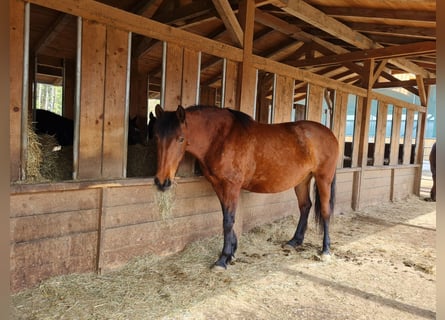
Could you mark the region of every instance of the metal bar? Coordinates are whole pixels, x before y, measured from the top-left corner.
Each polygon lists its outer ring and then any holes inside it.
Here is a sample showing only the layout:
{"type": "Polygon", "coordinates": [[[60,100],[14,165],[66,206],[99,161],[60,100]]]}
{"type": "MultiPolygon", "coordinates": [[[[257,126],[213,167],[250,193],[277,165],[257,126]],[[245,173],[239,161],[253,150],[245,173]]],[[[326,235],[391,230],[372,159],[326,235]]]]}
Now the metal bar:
{"type": "Polygon", "coordinates": [[[82,17],[78,17],[77,22],[77,37],[76,60],[76,81],[75,88],[74,111],[74,130],[73,153],[73,179],[77,179],[78,173],[79,146],[80,124],[80,103],[81,85],[81,81],[82,45],[82,17]]]}
{"type": "Polygon", "coordinates": [[[130,31],[128,34],[128,42],[127,46],[128,50],[127,57],[126,83],[125,96],[124,131],[124,143],[123,162],[122,174],[125,179],[127,172],[127,162],[128,142],[128,138],[129,116],[129,112],[130,90],[130,85],[131,63],[131,54],[132,34],[130,31]]]}
{"type": "Polygon", "coordinates": [[[256,69],[255,74],[255,81],[254,98],[255,96],[253,103],[254,103],[253,108],[253,113],[252,117],[255,119],[257,119],[257,107],[258,87],[259,75],[259,71],[260,70],[256,69]]]}
{"type": "Polygon", "coordinates": [[[21,118],[21,173],[20,180],[26,180],[27,176],[26,168],[27,166],[28,132],[27,133],[28,125],[28,106],[29,84],[29,46],[30,24],[30,2],[25,3],[24,18],[24,39],[23,62],[23,71],[22,94],[22,98],[21,105],[22,103],[21,118]]]}
{"type": "Polygon", "coordinates": [[[165,41],[163,42],[162,61],[162,71],[161,90],[160,103],[161,107],[165,109],[165,105],[164,107],[165,101],[165,93],[166,73],[166,65],[167,61],[166,57],[167,53],[167,42],[165,41]]]}
{"type": "Polygon", "coordinates": [[[200,101],[200,85],[201,69],[201,65],[202,53],[203,52],[199,51],[198,58],[198,68],[197,73],[198,71],[197,79],[196,90],[196,94],[195,101],[196,105],[198,105],[200,101]]]}
{"type": "Polygon", "coordinates": [[[223,60],[223,72],[222,76],[221,93],[221,107],[224,108],[225,106],[225,101],[226,83],[226,76],[227,60],[225,57],[223,60]]]}

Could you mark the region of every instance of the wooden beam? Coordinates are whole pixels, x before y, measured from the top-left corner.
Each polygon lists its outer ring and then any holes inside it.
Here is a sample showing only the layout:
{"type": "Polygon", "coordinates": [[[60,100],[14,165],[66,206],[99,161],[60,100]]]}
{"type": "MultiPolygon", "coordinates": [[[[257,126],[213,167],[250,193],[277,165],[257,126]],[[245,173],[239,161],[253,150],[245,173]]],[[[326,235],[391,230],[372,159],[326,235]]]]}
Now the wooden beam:
{"type": "Polygon", "coordinates": [[[431,27],[417,27],[397,26],[392,25],[371,23],[355,22],[349,22],[348,25],[350,28],[358,32],[369,34],[381,34],[393,36],[403,37],[416,38],[435,41],[436,37],[436,29],[431,27]]]}
{"type": "Polygon", "coordinates": [[[356,47],[363,49],[374,48],[378,46],[370,39],[356,32],[337,20],[328,16],[321,11],[301,0],[277,0],[275,5],[279,7],[284,11],[334,36],[348,43],[352,44],[356,47]]]}
{"type": "MultiPolygon", "coordinates": [[[[328,16],[321,11],[311,6],[302,0],[277,0],[273,3],[286,12],[338,38],[361,49],[370,49],[384,47],[369,38],[353,30],[344,24],[335,19],[328,16]]],[[[403,58],[391,59],[391,63],[404,70],[415,74],[419,74],[426,78],[430,76],[429,72],[413,63],[403,58]]]]}
{"type": "Polygon", "coordinates": [[[33,51],[36,55],[37,54],[39,53],[41,49],[48,45],[52,40],[59,36],[61,32],[65,27],[71,20],[72,16],[69,15],[64,13],[61,13],[48,29],[46,31],[44,34],[37,42],[34,46],[33,51]]]}
{"type": "Polygon", "coordinates": [[[286,35],[292,38],[300,41],[309,42],[314,42],[328,49],[332,52],[339,54],[345,53],[349,51],[341,47],[319,38],[303,31],[298,27],[283,20],[269,13],[267,13],[259,9],[255,10],[255,21],[269,27],[286,35]]]}
{"type": "Polygon", "coordinates": [[[232,9],[228,0],[212,0],[213,3],[219,15],[232,38],[241,48],[243,45],[243,31],[232,9]]]}
{"type": "MultiPolygon", "coordinates": [[[[398,81],[378,82],[375,83],[373,88],[389,88],[404,87],[417,86],[418,84],[417,80],[400,80],[398,81]]],[[[431,85],[435,85],[436,83],[436,78],[426,78],[428,79],[423,79],[423,83],[428,86],[431,85]]]]}
{"type": "Polygon", "coordinates": [[[374,85],[380,76],[386,65],[388,60],[386,59],[382,59],[384,60],[380,61],[377,67],[374,71],[373,74],[372,84],[374,87],[374,85]]]}
{"type": "Polygon", "coordinates": [[[367,60],[373,58],[377,60],[417,55],[436,52],[436,41],[427,41],[425,42],[421,42],[404,45],[384,47],[386,48],[370,49],[346,53],[339,55],[335,55],[323,56],[318,58],[302,60],[293,65],[299,67],[339,64],[346,62],[367,60]]]}
{"type": "Polygon", "coordinates": [[[317,8],[329,16],[338,17],[365,17],[375,19],[392,19],[396,20],[419,21],[423,21],[436,22],[436,11],[424,11],[402,10],[397,9],[393,10],[389,9],[381,9],[369,8],[359,7],[361,8],[351,7],[321,6],[317,8]]]}
{"type": "Polygon", "coordinates": [[[165,0],[150,0],[148,1],[144,1],[141,6],[137,8],[134,12],[135,12],[140,15],[147,18],[152,18],[163,2],[165,0]]]}
{"type": "Polygon", "coordinates": [[[192,50],[198,50],[217,56],[240,62],[244,53],[241,49],[182,30],[164,24],[126,11],[91,0],[74,1],[68,0],[29,0],[29,2],[42,6],[81,17],[115,27],[122,30],[127,30],[148,37],[158,39],[179,45],[192,50]]]}
{"type": "Polygon", "coordinates": [[[416,75],[416,80],[419,92],[419,96],[420,100],[422,106],[427,107],[428,101],[427,93],[425,87],[424,82],[422,77],[418,75],[416,75]]]}

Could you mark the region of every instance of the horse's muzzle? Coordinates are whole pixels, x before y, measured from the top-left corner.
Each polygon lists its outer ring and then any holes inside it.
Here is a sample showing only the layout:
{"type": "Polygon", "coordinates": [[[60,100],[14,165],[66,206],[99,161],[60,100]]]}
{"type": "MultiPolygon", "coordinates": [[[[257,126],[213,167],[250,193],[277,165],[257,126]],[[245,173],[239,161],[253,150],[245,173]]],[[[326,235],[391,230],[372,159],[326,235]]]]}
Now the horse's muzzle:
{"type": "Polygon", "coordinates": [[[159,190],[164,191],[170,187],[171,186],[171,182],[170,178],[166,178],[166,179],[162,184],[161,182],[156,176],[154,180],[154,181],[157,186],[159,190]]]}

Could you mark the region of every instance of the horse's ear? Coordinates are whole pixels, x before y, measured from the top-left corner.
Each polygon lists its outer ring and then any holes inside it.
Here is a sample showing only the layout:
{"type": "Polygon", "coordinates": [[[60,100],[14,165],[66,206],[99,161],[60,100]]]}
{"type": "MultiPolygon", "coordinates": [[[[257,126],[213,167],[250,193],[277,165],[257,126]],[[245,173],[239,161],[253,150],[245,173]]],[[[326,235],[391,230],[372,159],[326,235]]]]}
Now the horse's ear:
{"type": "Polygon", "coordinates": [[[152,120],[156,119],[153,113],[154,112],[150,112],[149,117],[150,120],[152,120]]]}
{"type": "Polygon", "coordinates": [[[161,115],[162,115],[164,111],[160,105],[158,103],[155,107],[155,113],[157,118],[161,117],[161,115]]]}
{"type": "Polygon", "coordinates": [[[176,111],[177,118],[178,118],[181,123],[185,122],[185,109],[180,105],[179,105],[176,111]]]}

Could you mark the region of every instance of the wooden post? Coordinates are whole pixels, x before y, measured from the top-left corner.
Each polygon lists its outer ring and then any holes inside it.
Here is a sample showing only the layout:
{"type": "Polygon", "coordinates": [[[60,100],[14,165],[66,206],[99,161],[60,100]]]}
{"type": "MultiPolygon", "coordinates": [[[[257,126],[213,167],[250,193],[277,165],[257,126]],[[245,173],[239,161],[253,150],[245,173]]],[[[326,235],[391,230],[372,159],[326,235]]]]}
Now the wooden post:
{"type": "Polygon", "coordinates": [[[293,99],[294,79],[285,76],[277,75],[276,74],[275,93],[274,118],[273,123],[289,122],[291,119],[293,99]]]}
{"type": "Polygon", "coordinates": [[[181,103],[182,84],[183,70],[183,48],[178,45],[172,43],[168,43],[167,46],[166,58],[165,81],[165,99],[163,108],[167,111],[175,111],[181,103]]]}
{"type": "Polygon", "coordinates": [[[340,91],[337,91],[336,94],[335,104],[333,118],[333,123],[332,130],[337,138],[339,145],[339,156],[337,166],[337,168],[343,168],[343,161],[345,142],[345,130],[347,113],[348,93],[340,91]]]}
{"type": "Polygon", "coordinates": [[[389,164],[392,165],[398,165],[400,138],[401,118],[402,112],[402,108],[400,107],[394,106],[393,110],[392,129],[391,136],[390,151],[390,155],[389,164]]]}
{"type": "Polygon", "coordinates": [[[271,89],[272,84],[271,77],[268,73],[262,72],[260,74],[259,72],[258,83],[257,106],[256,114],[258,114],[256,118],[259,122],[264,123],[269,123],[269,106],[271,102],[269,97],[271,89]]]}
{"type": "Polygon", "coordinates": [[[364,85],[367,89],[367,95],[364,99],[363,104],[363,109],[358,115],[361,119],[360,131],[359,134],[358,163],[360,167],[366,167],[367,165],[368,144],[369,138],[369,130],[372,100],[371,96],[372,90],[372,83],[375,61],[373,59],[365,61],[364,72],[368,72],[364,79],[364,85]]]}
{"type": "Polygon", "coordinates": [[[9,8],[10,27],[9,32],[9,63],[10,93],[10,102],[9,106],[10,118],[10,181],[16,181],[20,179],[21,165],[21,122],[22,110],[28,106],[22,106],[24,55],[24,14],[25,10],[23,1],[9,1],[9,8]]]}
{"type": "Polygon", "coordinates": [[[364,99],[363,97],[357,96],[356,99],[356,106],[354,122],[354,128],[352,150],[352,156],[351,167],[358,167],[358,154],[360,141],[359,136],[360,138],[360,132],[362,123],[362,119],[361,115],[363,111],[364,99]]]}
{"type": "Polygon", "coordinates": [[[112,27],[107,27],[106,73],[105,74],[105,99],[103,115],[104,121],[102,167],[102,177],[107,178],[119,178],[124,176],[125,144],[126,146],[125,137],[126,120],[125,115],[127,64],[129,51],[128,44],[128,32],[116,29],[112,27]]]}
{"type": "Polygon", "coordinates": [[[239,15],[240,24],[244,32],[243,36],[243,60],[241,64],[239,77],[240,81],[238,88],[239,90],[237,94],[239,101],[237,104],[239,110],[255,118],[255,112],[254,108],[255,104],[256,80],[256,71],[253,65],[252,59],[253,45],[254,26],[255,4],[255,0],[241,0],[239,3],[239,15]]]}
{"type": "Polygon", "coordinates": [[[403,164],[410,164],[411,155],[412,149],[412,134],[414,122],[414,111],[412,110],[407,109],[406,118],[405,132],[403,152],[403,164]]]}
{"type": "Polygon", "coordinates": [[[82,56],[81,75],[80,120],[79,151],[78,168],[78,179],[85,179],[100,178],[102,169],[103,126],[104,90],[105,64],[106,30],[105,25],[90,21],[84,20],[82,26],[82,56]]]}
{"type": "Polygon", "coordinates": [[[197,100],[197,94],[199,75],[199,52],[188,49],[183,49],[183,64],[182,77],[181,100],[181,105],[184,107],[195,105],[197,100]]]}
{"type": "Polygon", "coordinates": [[[364,71],[368,73],[364,76],[363,86],[367,88],[367,93],[366,97],[358,99],[361,100],[357,106],[355,121],[356,129],[354,134],[353,157],[352,165],[357,164],[361,170],[354,173],[352,196],[352,202],[351,206],[354,210],[358,210],[360,207],[360,197],[363,186],[363,172],[367,165],[368,142],[369,138],[369,129],[372,98],[371,99],[372,88],[372,84],[374,65],[375,64],[374,59],[365,61],[364,71]],[[356,154],[354,149],[358,149],[356,154]],[[355,155],[357,159],[355,163],[355,155]]]}
{"type": "Polygon", "coordinates": [[[385,140],[386,136],[386,128],[388,108],[388,104],[379,102],[377,114],[377,121],[375,141],[374,158],[374,166],[382,166],[384,163],[385,140]]]}
{"type": "Polygon", "coordinates": [[[226,60],[225,80],[224,101],[224,107],[228,108],[237,109],[237,97],[238,77],[237,79],[238,71],[238,63],[230,60],[226,60]]]}
{"type": "Polygon", "coordinates": [[[311,121],[321,122],[322,114],[322,105],[324,94],[324,88],[317,85],[310,84],[309,87],[309,93],[307,107],[307,120],[313,120],[311,121]]]}
{"type": "MultiPolygon", "coordinates": [[[[195,104],[197,99],[197,92],[199,77],[199,72],[200,68],[199,63],[199,52],[193,51],[189,49],[183,49],[183,66],[181,74],[182,74],[182,85],[180,93],[180,97],[181,105],[184,107],[190,106],[195,104]]],[[[189,154],[187,152],[184,157],[179,166],[177,174],[180,176],[185,176],[185,177],[194,175],[195,158],[189,154]]]]}

